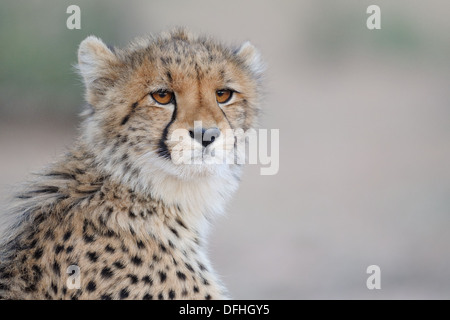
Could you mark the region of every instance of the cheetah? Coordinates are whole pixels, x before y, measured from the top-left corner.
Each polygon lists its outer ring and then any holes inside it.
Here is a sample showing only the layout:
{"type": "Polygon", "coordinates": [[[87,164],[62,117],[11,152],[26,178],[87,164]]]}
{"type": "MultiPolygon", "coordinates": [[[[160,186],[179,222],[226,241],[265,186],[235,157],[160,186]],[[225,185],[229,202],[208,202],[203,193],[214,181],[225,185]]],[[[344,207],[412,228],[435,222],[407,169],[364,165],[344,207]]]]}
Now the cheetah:
{"type": "Polygon", "coordinates": [[[263,68],[259,52],[250,42],[234,47],[223,44],[210,37],[194,35],[181,27],[158,35],[135,39],[125,48],[111,48],[94,36],[87,37],[79,46],[77,69],[84,83],[86,104],[77,138],[67,152],[25,184],[15,196],[10,210],[4,215],[11,219],[0,243],[0,298],[8,299],[228,299],[229,294],[212,268],[206,252],[208,231],[213,218],[224,211],[224,206],[238,186],[243,165],[235,163],[207,163],[203,160],[207,152],[226,153],[236,147],[235,139],[229,139],[223,134],[226,130],[240,128],[246,130],[254,127],[258,119],[263,68]],[[180,150],[200,163],[176,163],[174,159],[180,150]],[[170,138],[178,131],[178,139],[170,138]],[[194,125],[201,120],[201,127],[194,125]]]}

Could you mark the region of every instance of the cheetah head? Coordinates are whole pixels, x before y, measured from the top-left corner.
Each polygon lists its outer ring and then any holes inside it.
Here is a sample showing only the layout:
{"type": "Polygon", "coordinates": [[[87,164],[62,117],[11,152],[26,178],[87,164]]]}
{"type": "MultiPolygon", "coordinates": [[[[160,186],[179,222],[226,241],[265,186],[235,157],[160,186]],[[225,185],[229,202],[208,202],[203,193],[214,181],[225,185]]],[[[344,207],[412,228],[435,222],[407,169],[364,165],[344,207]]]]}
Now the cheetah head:
{"type": "Polygon", "coordinates": [[[136,180],[154,179],[162,173],[179,179],[188,180],[202,176],[219,175],[236,169],[236,130],[247,130],[253,128],[257,119],[262,67],[258,51],[248,42],[236,48],[227,47],[207,37],[196,37],[180,29],[156,37],[137,39],[123,49],[109,48],[98,38],[89,35],[79,46],[77,67],[85,83],[85,97],[89,107],[86,112],[82,134],[87,146],[98,156],[99,167],[110,173],[129,181],[136,180]]]}

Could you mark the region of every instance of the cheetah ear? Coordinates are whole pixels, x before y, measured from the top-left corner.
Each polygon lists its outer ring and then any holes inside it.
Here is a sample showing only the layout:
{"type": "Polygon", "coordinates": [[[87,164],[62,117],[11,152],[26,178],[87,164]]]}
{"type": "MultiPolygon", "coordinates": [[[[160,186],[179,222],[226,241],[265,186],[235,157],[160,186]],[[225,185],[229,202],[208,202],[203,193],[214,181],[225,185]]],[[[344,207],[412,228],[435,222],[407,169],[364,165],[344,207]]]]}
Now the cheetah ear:
{"type": "Polygon", "coordinates": [[[117,58],[113,52],[102,42],[102,40],[94,36],[89,36],[81,42],[78,51],[78,62],[77,69],[83,78],[85,85],[88,90],[99,90],[102,88],[95,88],[105,84],[111,83],[114,79],[113,67],[117,62],[117,58]]]}
{"type": "Polygon", "coordinates": [[[265,70],[265,66],[261,59],[261,56],[258,50],[248,41],[244,42],[236,51],[236,55],[242,59],[253,74],[256,78],[260,78],[265,70]]]}

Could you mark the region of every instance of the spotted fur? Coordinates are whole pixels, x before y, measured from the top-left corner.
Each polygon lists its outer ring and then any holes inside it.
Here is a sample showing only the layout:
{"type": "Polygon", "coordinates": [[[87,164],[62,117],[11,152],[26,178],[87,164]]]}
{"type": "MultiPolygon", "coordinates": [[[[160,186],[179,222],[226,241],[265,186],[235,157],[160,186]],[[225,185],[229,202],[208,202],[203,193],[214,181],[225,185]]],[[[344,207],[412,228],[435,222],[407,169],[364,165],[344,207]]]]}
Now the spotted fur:
{"type": "Polygon", "coordinates": [[[259,56],[253,45],[246,43],[235,50],[208,38],[196,37],[183,30],[179,29],[156,37],[135,40],[127,48],[110,50],[101,40],[92,36],[82,41],[78,54],[78,69],[85,83],[87,106],[77,141],[64,156],[44,170],[18,194],[9,214],[13,222],[6,232],[0,245],[0,297],[6,299],[217,299],[227,298],[227,293],[212,269],[205,252],[205,242],[209,221],[223,209],[225,203],[237,188],[240,174],[240,166],[236,164],[220,164],[178,165],[173,163],[174,145],[168,137],[178,128],[192,129],[194,121],[201,120],[205,126],[216,127],[222,131],[232,128],[253,128],[257,117],[259,89],[261,73],[259,56]],[[158,106],[148,93],[162,89],[173,91],[177,100],[170,106],[158,106]],[[237,92],[229,105],[221,106],[215,101],[215,90],[231,88],[237,92]],[[80,289],[70,288],[68,268],[73,264],[80,268],[80,289]]]}

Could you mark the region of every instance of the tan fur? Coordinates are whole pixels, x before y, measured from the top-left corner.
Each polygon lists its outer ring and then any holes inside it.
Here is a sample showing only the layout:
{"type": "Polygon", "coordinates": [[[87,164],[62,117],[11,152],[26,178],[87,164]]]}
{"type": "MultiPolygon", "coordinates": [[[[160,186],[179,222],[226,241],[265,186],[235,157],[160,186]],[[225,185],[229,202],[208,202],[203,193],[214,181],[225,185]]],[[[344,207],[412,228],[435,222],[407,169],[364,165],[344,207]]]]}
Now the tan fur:
{"type": "MultiPolygon", "coordinates": [[[[80,44],[78,68],[86,86],[86,99],[89,105],[85,113],[78,140],[66,155],[45,170],[18,195],[10,213],[14,221],[0,245],[0,297],[8,299],[218,299],[227,297],[226,291],[214,273],[205,252],[207,227],[214,215],[222,212],[225,203],[237,188],[241,169],[237,164],[174,164],[169,157],[174,156],[176,143],[162,139],[180,128],[191,130],[195,121],[202,121],[203,127],[216,127],[222,130],[254,127],[258,112],[259,80],[261,76],[259,56],[254,47],[247,43],[235,50],[224,46],[209,38],[198,38],[181,29],[153,38],[136,40],[124,49],[111,50],[95,37],[89,37],[80,44]],[[162,89],[174,92],[177,105],[159,106],[148,93],[162,89]],[[67,287],[69,265],[77,265],[81,272],[81,289],[71,289],[67,287]],[[216,102],[215,91],[231,87],[236,93],[230,103],[222,106],[216,102]]],[[[203,150],[201,145],[187,145],[182,147],[203,150]]]]}

